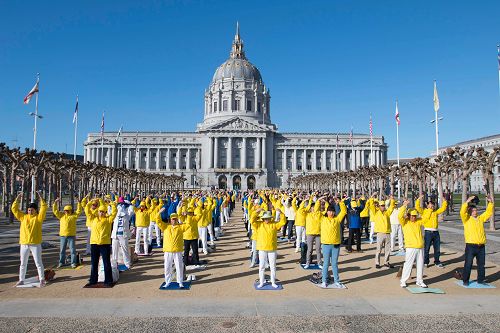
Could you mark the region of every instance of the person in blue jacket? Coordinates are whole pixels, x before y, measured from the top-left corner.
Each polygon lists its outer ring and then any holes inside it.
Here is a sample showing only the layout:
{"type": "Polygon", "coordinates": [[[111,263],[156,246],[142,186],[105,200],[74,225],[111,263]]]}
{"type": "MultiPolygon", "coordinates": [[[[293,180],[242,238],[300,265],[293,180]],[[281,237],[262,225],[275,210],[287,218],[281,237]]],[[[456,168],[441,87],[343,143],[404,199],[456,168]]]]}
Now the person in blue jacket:
{"type": "Polygon", "coordinates": [[[347,198],[345,201],[347,209],[347,220],[349,228],[349,234],[348,241],[346,249],[349,253],[352,252],[352,246],[355,238],[356,240],[356,252],[362,252],[361,247],[361,228],[362,226],[360,214],[363,209],[365,204],[364,201],[360,201],[359,207],[358,202],[354,199],[347,198]]]}

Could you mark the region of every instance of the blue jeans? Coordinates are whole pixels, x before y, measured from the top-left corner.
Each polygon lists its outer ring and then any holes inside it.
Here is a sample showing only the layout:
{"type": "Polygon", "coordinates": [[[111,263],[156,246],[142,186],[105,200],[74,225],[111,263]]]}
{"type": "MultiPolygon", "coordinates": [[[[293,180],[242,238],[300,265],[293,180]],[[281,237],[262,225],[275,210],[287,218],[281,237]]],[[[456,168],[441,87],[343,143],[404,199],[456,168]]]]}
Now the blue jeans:
{"type": "Polygon", "coordinates": [[[326,283],[328,275],[328,269],[331,261],[332,270],[333,272],[334,282],[340,282],[339,278],[338,269],[338,260],[340,249],[340,245],[338,244],[335,245],[331,244],[322,244],[323,261],[322,276],[322,281],[326,283]]]}
{"type": "Polygon", "coordinates": [[[464,283],[468,283],[469,281],[474,258],[476,258],[477,270],[477,283],[483,283],[485,278],[485,245],[479,245],[466,243],[464,269],[463,268],[462,278],[464,283]]]}
{"type": "Polygon", "coordinates": [[[77,264],[76,258],[75,237],[76,236],[60,236],[60,251],[59,262],[62,266],[63,265],[65,264],[66,256],[66,249],[69,244],[70,253],[71,255],[71,262],[72,266],[77,264]]]}
{"type": "Polygon", "coordinates": [[[431,244],[433,245],[434,251],[434,262],[436,265],[440,263],[440,236],[439,231],[435,231],[425,230],[424,239],[425,244],[424,247],[424,264],[429,264],[429,255],[431,244]]]}

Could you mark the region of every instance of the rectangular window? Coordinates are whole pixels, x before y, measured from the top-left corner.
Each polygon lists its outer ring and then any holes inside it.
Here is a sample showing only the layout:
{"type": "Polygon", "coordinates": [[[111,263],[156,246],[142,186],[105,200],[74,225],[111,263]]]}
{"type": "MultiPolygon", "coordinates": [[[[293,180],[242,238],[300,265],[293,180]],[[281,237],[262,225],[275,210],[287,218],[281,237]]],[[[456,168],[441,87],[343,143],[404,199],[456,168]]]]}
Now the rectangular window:
{"type": "Polygon", "coordinates": [[[227,111],[228,109],[228,102],[227,100],[223,100],[223,111],[227,111]]]}
{"type": "Polygon", "coordinates": [[[261,111],[261,103],[257,103],[257,112],[260,113],[261,111]]]}
{"type": "Polygon", "coordinates": [[[302,170],[302,166],[303,165],[299,164],[298,163],[297,170],[302,170]]]}
{"type": "Polygon", "coordinates": [[[307,170],[312,170],[312,165],[310,164],[307,165],[307,170]]]}
{"type": "Polygon", "coordinates": [[[252,102],[251,100],[247,100],[246,109],[246,111],[252,111],[252,102]]]}
{"type": "Polygon", "coordinates": [[[217,112],[218,110],[218,103],[216,102],[214,102],[214,112],[217,112]]]}
{"type": "Polygon", "coordinates": [[[238,100],[235,100],[234,110],[239,111],[240,109],[240,100],[236,99],[238,100]]]}

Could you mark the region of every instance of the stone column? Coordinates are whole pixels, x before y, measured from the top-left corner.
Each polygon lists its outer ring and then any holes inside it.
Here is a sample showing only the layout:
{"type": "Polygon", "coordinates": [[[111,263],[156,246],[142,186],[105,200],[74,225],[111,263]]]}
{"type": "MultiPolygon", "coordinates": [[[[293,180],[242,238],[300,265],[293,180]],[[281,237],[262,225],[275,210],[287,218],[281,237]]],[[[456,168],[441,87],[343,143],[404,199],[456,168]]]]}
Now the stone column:
{"type": "Polygon", "coordinates": [[[324,173],[327,169],[327,153],[326,149],[323,149],[322,152],[322,170],[324,173]]]}
{"type": "Polygon", "coordinates": [[[197,156],[196,165],[197,170],[200,170],[201,168],[201,156],[202,152],[201,149],[197,149],[197,156]]]}
{"type": "Polygon", "coordinates": [[[378,149],[374,151],[375,155],[375,165],[378,166],[380,165],[380,156],[379,151],[378,149]]]}
{"type": "Polygon", "coordinates": [[[166,163],[166,169],[169,170],[171,169],[170,164],[171,166],[170,155],[171,148],[167,148],[166,151],[166,157],[165,155],[166,163]]]}
{"type": "Polygon", "coordinates": [[[283,155],[282,166],[282,170],[285,171],[287,170],[287,160],[286,162],[287,156],[287,150],[285,149],[283,149],[283,153],[282,157],[283,155]]]}
{"type": "Polygon", "coordinates": [[[296,171],[297,169],[297,149],[293,149],[292,154],[293,154],[292,159],[292,171],[296,171]]]}
{"type": "Polygon", "coordinates": [[[227,163],[226,168],[231,169],[232,169],[232,137],[228,137],[227,152],[227,163]]]}
{"type": "Polygon", "coordinates": [[[267,152],[266,147],[266,137],[262,138],[262,168],[267,168],[267,165],[266,160],[267,162],[266,156],[267,152]]]}
{"type": "Polygon", "coordinates": [[[160,163],[161,153],[160,148],[157,148],[156,155],[156,169],[157,171],[160,170],[160,163]]]}
{"type": "Polygon", "coordinates": [[[262,158],[261,151],[261,138],[256,138],[256,149],[255,160],[256,164],[255,167],[257,169],[261,168],[261,156],[262,158]]]}
{"type": "Polygon", "coordinates": [[[126,151],[126,168],[129,169],[130,169],[131,155],[131,150],[130,148],[126,148],[125,153],[126,151]]]}
{"type": "Polygon", "coordinates": [[[302,161],[302,171],[307,171],[307,150],[305,149],[303,150],[302,161]]]}
{"type": "Polygon", "coordinates": [[[113,146],[113,148],[108,149],[110,153],[110,166],[112,167],[116,167],[115,164],[115,160],[116,150],[113,146]]]}
{"type": "MultiPolygon", "coordinates": [[[[247,138],[245,137],[243,137],[242,140],[241,156],[241,160],[240,167],[241,169],[245,169],[247,168],[246,161],[247,138]]],[[[242,181],[243,183],[243,178],[242,181]]]]}
{"type": "Polygon", "coordinates": [[[213,168],[214,166],[214,138],[210,137],[209,139],[210,139],[209,158],[210,158],[209,168],[213,168]]]}
{"type": "Polygon", "coordinates": [[[179,148],[177,148],[176,159],[177,157],[176,164],[176,170],[180,170],[181,166],[181,149],[179,148]]]}
{"type": "Polygon", "coordinates": [[[214,152],[213,150],[214,156],[214,168],[218,168],[218,137],[214,137],[214,152]]]}
{"type": "Polygon", "coordinates": [[[318,150],[314,148],[312,156],[313,158],[312,169],[315,171],[317,171],[317,154],[318,150]]]}
{"type": "Polygon", "coordinates": [[[150,170],[150,148],[147,148],[146,153],[146,170],[150,170]]]}

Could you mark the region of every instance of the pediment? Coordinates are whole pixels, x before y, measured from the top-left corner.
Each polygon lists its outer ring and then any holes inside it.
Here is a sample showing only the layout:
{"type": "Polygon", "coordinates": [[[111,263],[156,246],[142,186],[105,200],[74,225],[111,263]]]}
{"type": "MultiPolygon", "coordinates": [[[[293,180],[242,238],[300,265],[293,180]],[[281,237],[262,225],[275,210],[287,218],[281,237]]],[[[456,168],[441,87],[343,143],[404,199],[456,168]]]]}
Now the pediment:
{"type": "Polygon", "coordinates": [[[259,132],[264,131],[268,131],[267,127],[250,122],[239,117],[235,117],[212,125],[205,128],[204,127],[204,131],[249,131],[253,132],[257,131],[259,132]]]}
{"type": "Polygon", "coordinates": [[[115,140],[111,140],[105,137],[104,138],[102,141],[100,137],[94,139],[92,139],[86,143],[89,145],[101,145],[102,142],[105,145],[112,145],[116,144],[116,142],[115,140]]]}

